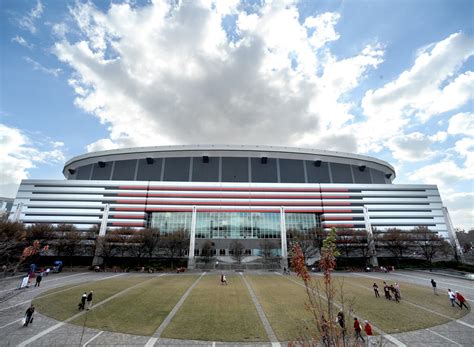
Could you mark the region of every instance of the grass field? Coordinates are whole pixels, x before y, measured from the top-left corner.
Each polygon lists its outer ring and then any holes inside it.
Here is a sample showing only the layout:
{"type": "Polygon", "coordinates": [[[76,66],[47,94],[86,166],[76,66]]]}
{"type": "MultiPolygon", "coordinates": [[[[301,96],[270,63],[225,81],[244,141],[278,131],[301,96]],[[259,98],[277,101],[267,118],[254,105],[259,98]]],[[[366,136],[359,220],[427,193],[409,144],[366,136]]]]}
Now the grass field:
{"type": "Polygon", "coordinates": [[[228,276],[229,285],[225,286],[220,285],[217,274],[204,277],[193,291],[163,334],[162,337],[216,341],[268,341],[265,331],[244,282],[239,275],[228,276]]]}
{"type": "MultiPolygon", "coordinates": [[[[45,297],[36,298],[34,302],[39,312],[55,319],[64,320],[77,313],[77,304],[83,291],[95,290],[94,304],[135,285],[139,285],[91,311],[71,323],[105,330],[140,335],[152,335],[168,315],[189,287],[198,279],[198,275],[168,275],[157,277],[135,275],[88,283],[72,288],[64,287],[55,289],[42,295],[53,294],[45,297]]],[[[187,298],[161,336],[168,338],[214,341],[239,341],[246,342],[269,341],[249,292],[241,275],[229,275],[229,286],[220,286],[218,274],[208,274],[203,276],[187,298]]],[[[353,312],[361,318],[369,320],[386,333],[394,333],[419,329],[441,324],[463,316],[467,311],[451,307],[446,295],[434,296],[431,289],[400,282],[402,297],[401,303],[374,298],[372,287],[375,279],[363,277],[348,277],[336,276],[336,282],[344,282],[345,301],[353,301],[353,312]]],[[[305,309],[306,296],[302,283],[296,276],[264,275],[245,275],[256,295],[272,328],[280,341],[286,341],[304,337],[308,334],[306,327],[311,325],[310,315],[305,309]]],[[[380,288],[383,280],[376,280],[380,288]]]]}

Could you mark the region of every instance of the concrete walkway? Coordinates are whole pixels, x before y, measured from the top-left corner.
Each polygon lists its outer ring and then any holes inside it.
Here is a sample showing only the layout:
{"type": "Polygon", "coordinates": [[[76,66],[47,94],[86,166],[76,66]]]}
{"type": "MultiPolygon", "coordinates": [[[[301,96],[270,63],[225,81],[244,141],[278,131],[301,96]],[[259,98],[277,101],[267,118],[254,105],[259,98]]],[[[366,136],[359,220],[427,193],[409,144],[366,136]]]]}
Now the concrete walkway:
{"type": "MultiPolygon", "coordinates": [[[[91,281],[98,281],[117,276],[149,276],[156,279],[157,274],[125,274],[103,273],[64,273],[50,275],[43,280],[40,288],[30,288],[23,290],[14,290],[20,280],[16,278],[8,279],[0,282],[0,346],[16,346],[22,343],[30,342],[29,346],[79,346],[80,340],[82,346],[114,346],[118,345],[127,346],[145,346],[150,340],[150,336],[140,336],[102,331],[78,326],[56,321],[36,312],[34,323],[25,329],[21,325],[21,318],[32,299],[39,296],[48,290],[66,285],[72,286],[91,281]]],[[[471,346],[474,339],[474,314],[471,312],[462,318],[445,324],[420,330],[391,335],[398,341],[408,346],[471,346]]],[[[389,274],[375,273],[367,274],[388,281],[401,281],[415,284],[430,287],[430,279],[434,278],[438,284],[438,292],[443,296],[448,288],[461,291],[471,303],[474,298],[474,288],[471,281],[435,274],[414,273],[409,271],[401,271],[389,274]]],[[[154,345],[167,346],[265,346],[271,347],[273,343],[228,343],[207,341],[177,340],[158,338],[154,345]]],[[[357,274],[344,273],[344,276],[359,276],[357,274]]],[[[270,272],[260,272],[266,274],[270,272]]]]}

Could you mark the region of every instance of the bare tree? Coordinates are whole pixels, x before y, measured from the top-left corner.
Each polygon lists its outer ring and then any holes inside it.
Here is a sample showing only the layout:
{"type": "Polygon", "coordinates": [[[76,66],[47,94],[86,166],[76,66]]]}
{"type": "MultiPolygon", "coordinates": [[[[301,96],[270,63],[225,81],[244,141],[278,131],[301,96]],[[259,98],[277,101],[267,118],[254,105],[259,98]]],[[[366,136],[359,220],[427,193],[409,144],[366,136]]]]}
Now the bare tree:
{"type": "Polygon", "coordinates": [[[349,257],[350,254],[354,251],[356,242],[356,236],[355,231],[351,229],[342,228],[336,230],[336,241],[337,247],[341,253],[345,254],[346,262],[349,257]]]}
{"type": "Polygon", "coordinates": [[[160,239],[162,240],[160,243],[161,247],[164,251],[171,261],[171,267],[173,268],[174,259],[182,257],[186,254],[185,253],[189,246],[189,236],[186,230],[178,230],[176,231],[165,235],[160,239]]]}
{"type": "Polygon", "coordinates": [[[201,250],[202,252],[201,254],[203,258],[205,263],[209,263],[211,260],[213,256],[214,249],[213,244],[211,241],[207,240],[202,246],[201,250]]]}
{"type": "Polygon", "coordinates": [[[231,257],[239,264],[240,264],[243,258],[245,249],[244,245],[239,241],[237,240],[233,240],[230,245],[230,249],[231,257]]]}
{"type": "Polygon", "coordinates": [[[159,230],[155,229],[146,229],[142,231],[141,230],[142,236],[142,240],[144,248],[145,251],[148,256],[149,259],[151,259],[157,250],[160,242],[160,234],[159,230]]]}
{"type": "Polygon", "coordinates": [[[19,260],[23,249],[26,245],[26,241],[24,239],[24,225],[18,222],[0,221],[0,261],[2,265],[6,265],[8,268],[12,268],[19,260]]]}
{"type": "Polygon", "coordinates": [[[55,237],[54,233],[55,229],[51,224],[38,223],[30,226],[25,229],[24,238],[27,243],[31,243],[35,241],[35,240],[47,242],[55,237]]]}
{"type": "Polygon", "coordinates": [[[83,238],[80,233],[81,232],[75,231],[70,231],[66,233],[64,237],[65,241],[65,248],[64,250],[65,254],[69,259],[70,266],[72,269],[73,263],[73,257],[79,254],[83,247],[83,238]]]}
{"type": "Polygon", "coordinates": [[[333,228],[326,238],[323,245],[319,265],[323,272],[323,280],[315,280],[310,274],[305,264],[305,259],[298,243],[293,244],[291,252],[291,261],[293,269],[302,280],[305,286],[307,299],[305,303],[305,307],[311,315],[310,322],[302,322],[302,326],[306,327],[302,331],[303,336],[296,343],[290,342],[288,346],[317,346],[321,345],[326,346],[346,346],[347,341],[346,337],[350,332],[349,318],[352,311],[352,304],[345,298],[342,281],[339,288],[336,288],[332,274],[336,266],[336,258],[339,254],[336,245],[336,232],[333,228]],[[345,324],[343,329],[338,323],[340,317],[344,317],[345,324]]]}
{"type": "Polygon", "coordinates": [[[124,257],[127,252],[131,253],[131,249],[133,242],[133,236],[140,232],[128,227],[123,227],[110,231],[108,234],[113,235],[113,239],[116,244],[121,257],[124,257]]]}
{"type": "Polygon", "coordinates": [[[433,232],[426,226],[417,226],[413,231],[413,236],[419,249],[420,249],[425,259],[431,263],[434,256],[442,250],[443,244],[444,239],[433,232]]]}
{"type": "Polygon", "coordinates": [[[110,260],[118,254],[118,246],[114,239],[113,240],[113,235],[107,235],[103,236],[98,236],[96,243],[96,255],[103,259],[103,263],[104,269],[110,262],[110,260]]]}
{"type": "Polygon", "coordinates": [[[317,255],[320,251],[319,237],[320,235],[317,229],[313,229],[305,231],[294,229],[290,229],[287,234],[293,244],[298,243],[304,256],[307,261],[317,255]]]}
{"type": "Polygon", "coordinates": [[[402,259],[404,254],[411,248],[413,240],[409,232],[404,232],[399,229],[392,228],[381,234],[379,239],[385,247],[395,258],[398,266],[399,266],[399,260],[402,259]]]}

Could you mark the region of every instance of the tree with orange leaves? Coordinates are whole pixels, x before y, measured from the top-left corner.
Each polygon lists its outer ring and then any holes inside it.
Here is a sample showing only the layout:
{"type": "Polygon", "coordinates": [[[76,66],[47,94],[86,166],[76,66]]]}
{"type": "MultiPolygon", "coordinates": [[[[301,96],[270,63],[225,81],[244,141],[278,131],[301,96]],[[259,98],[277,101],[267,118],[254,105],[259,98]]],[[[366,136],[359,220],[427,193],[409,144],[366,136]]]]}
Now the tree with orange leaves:
{"type": "Polygon", "coordinates": [[[346,346],[347,342],[345,338],[347,332],[337,324],[336,318],[339,312],[343,312],[346,317],[349,317],[350,306],[346,308],[342,287],[343,283],[337,289],[331,273],[336,269],[336,258],[339,254],[336,245],[336,232],[333,228],[324,240],[321,252],[320,267],[323,272],[323,280],[319,281],[313,278],[306,267],[304,255],[299,244],[295,242],[292,246],[291,253],[292,268],[303,281],[307,297],[306,308],[311,314],[312,319],[311,324],[313,326],[306,327],[309,332],[309,336],[301,336],[301,341],[289,344],[291,345],[316,346],[322,344],[325,346],[346,346]]]}

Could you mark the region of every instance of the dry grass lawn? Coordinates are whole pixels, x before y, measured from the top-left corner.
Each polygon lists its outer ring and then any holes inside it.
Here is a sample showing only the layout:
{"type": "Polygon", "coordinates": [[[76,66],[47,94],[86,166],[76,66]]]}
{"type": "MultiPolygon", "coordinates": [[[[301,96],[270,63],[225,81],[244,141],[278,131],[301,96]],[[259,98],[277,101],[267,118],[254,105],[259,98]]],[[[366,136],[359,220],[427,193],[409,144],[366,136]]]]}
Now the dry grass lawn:
{"type": "Polygon", "coordinates": [[[225,286],[219,285],[219,274],[210,274],[203,277],[200,282],[194,289],[183,305],[162,335],[164,337],[182,339],[193,339],[211,341],[247,341],[251,342],[268,341],[266,334],[250,295],[240,275],[232,275],[227,277],[229,285],[225,286]]]}
{"type": "Polygon", "coordinates": [[[172,275],[168,276],[157,277],[146,283],[133,289],[111,301],[89,312],[87,316],[83,315],[72,322],[74,324],[82,325],[86,322],[86,326],[102,330],[113,331],[139,335],[152,335],[170,312],[185,292],[199,276],[191,275],[172,275]]]}

